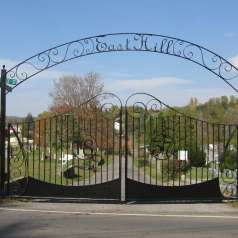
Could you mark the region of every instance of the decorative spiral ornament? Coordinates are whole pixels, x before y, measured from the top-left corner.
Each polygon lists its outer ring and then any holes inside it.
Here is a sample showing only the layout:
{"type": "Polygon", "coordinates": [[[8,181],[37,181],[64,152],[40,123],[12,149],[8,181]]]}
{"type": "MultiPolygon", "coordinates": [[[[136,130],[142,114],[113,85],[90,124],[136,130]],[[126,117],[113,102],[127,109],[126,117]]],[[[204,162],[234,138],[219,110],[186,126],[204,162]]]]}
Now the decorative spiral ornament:
{"type": "Polygon", "coordinates": [[[205,68],[219,77],[223,80],[237,92],[238,90],[234,85],[227,81],[238,78],[238,68],[233,65],[222,57],[215,53],[203,47],[185,40],[167,36],[153,34],[139,33],[116,33],[110,34],[89,37],[66,43],[41,52],[23,61],[9,70],[7,73],[7,78],[17,80],[17,84],[13,87],[9,85],[10,87],[14,88],[22,82],[33,76],[58,64],[77,58],[93,54],[108,52],[131,51],[145,51],[171,55],[191,61],[205,68]]]}
{"type": "MultiPolygon", "coordinates": [[[[17,133],[14,128],[10,125],[11,130],[12,130],[15,137],[17,138],[18,144],[17,146],[15,145],[8,144],[9,149],[10,153],[9,158],[9,182],[10,180],[9,189],[9,193],[12,195],[23,195],[27,187],[28,181],[28,163],[26,155],[24,149],[24,147],[17,133]]],[[[8,133],[9,135],[10,137],[10,133],[8,133]]]]}
{"type": "Polygon", "coordinates": [[[227,197],[235,197],[237,194],[237,175],[237,171],[235,170],[227,169],[223,169],[225,170],[221,171],[221,185],[220,185],[223,195],[227,197]]]}

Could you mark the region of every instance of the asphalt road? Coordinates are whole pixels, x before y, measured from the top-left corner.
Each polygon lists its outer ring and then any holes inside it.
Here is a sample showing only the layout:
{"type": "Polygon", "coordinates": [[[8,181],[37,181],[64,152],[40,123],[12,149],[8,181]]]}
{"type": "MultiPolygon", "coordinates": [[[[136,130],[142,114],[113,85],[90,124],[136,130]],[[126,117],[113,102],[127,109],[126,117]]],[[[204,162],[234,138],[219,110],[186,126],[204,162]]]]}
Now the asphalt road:
{"type": "MultiPolygon", "coordinates": [[[[32,237],[36,238],[47,237],[62,237],[66,238],[71,237],[88,237],[92,238],[105,237],[115,238],[120,237],[134,237],[138,238],[145,237],[174,237],[178,238],[195,237],[213,237],[220,238],[238,237],[238,213],[229,208],[218,208],[218,213],[198,213],[199,204],[195,205],[194,213],[190,210],[194,205],[188,205],[189,213],[183,212],[182,214],[180,210],[187,205],[178,206],[178,211],[166,210],[168,206],[172,207],[177,205],[162,205],[131,206],[127,205],[79,204],[55,204],[29,203],[12,206],[4,206],[0,207],[0,238],[25,238],[32,237]]],[[[201,209],[205,209],[205,205],[201,205],[201,209]]]]}

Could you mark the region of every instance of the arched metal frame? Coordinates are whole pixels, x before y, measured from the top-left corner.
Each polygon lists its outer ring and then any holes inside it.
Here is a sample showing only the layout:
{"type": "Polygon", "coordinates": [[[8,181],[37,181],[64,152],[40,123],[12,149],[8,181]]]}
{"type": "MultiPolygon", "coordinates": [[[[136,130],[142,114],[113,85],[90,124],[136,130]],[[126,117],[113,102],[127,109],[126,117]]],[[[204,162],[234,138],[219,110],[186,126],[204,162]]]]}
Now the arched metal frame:
{"type": "Polygon", "coordinates": [[[41,52],[21,62],[9,70],[7,72],[3,66],[1,77],[1,96],[2,100],[1,119],[1,134],[2,134],[0,146],[2,160],[1,161],[1,188],[4,187],[5,174],[3,173],[5,166],[5,114],[6,104],[5,100],[6,94],[28,79],[42,72],[55,66],[74,59],[95,54],[111,52],[122,52],[126,51],[159,53],[179,57],[199,65],[217,76],[221,79],[236,92],[238,93],[238,89],[232,84],[232,80],[238,78],[238,68],[221,56],[210,50],[197,44],[177,38],[162,35],[142,33],[115,33],[113,34],[106,34],[84,38],[59,45],[41,52]],[[16,84],[14,86],[6,85],[6,78],[9,80],[16,80],[16,84]]]}
{"type": "Polygon", "coordinates": [[[238,78],[238,68],[216,53],[197,44],[177,38],[168,36],[144,33],[115,33],[111,34],[107,34],[89,37],[84,38],[59,45],[41,52],[23,61],[7,71],[7,78],[17,80],[17,84],[10,89],[13,89],[28,79],[44,71],[57,65],[79,57],[101,53],[111,52],[134,51],[138,51],[156,53],[171,55],[191,61],[201,66],[216,75],[237,92],[238,90],[231,82],[232,79],[238,78]]]}
{"type": "Polygon", "coordinates": [[[83,196],[97,196],[101,195],[112,198],[110,193],[104,193],[112,184],[114,193],[113,197],[117,199],[122,192],[120,188],[122,172],[123,171],[126,198],[134,200],[143,198],[148,199],[169,199],[189,197],[195,199],[218,198],[222,197],[221,192],[227,198],[237,198],[237,173],[235,169],[226,167],[225,162],[228,153],[232,151],[231,147],[238,146],[238,129],[237,125],[216,124],[194,118],[180,112],[150,94],[141,92],[131,94],[123,104],[118,96],[112,93],[104,93],[95,96],[80,105],[74,112],[54,115],[37,121],[28,123],[24,127],[24,122],[15,125],[16,128],[26,128],[27,137],[25,146],[18,136],[18,129],[16,131],[10,124],[8,130],[8,181],[7,185],[9,194],[23,194],[31,196],[83,196]],[[199,150],[206,166],[202,165],[193,167],[189,159],[194,148],[199,150]],[[74,157],[73,163],[65,162],[65,170],[62,170],[63,160],[63,147],[70,151],[74,157]],[[19,150],[15,150],[22,153],[14,153],[14,145],[10,144],[10,129],[12,129],[19,145],[19,150]],[[30,134],[34,139],[33,149],[34,153],[29,161],[29,154],[32,148],[29,144],[30,134]],[[183,161],[177,156],[179,151],[187,151],[187,160],[183,161]],[[111,164],[108,159],[108,152],[105,157],[105,150],[112,152],[111,164]],[[215,160],[214,151],[210,149],[210,143],[213,149],[217,146],[217,159],[215,160]],[[83,149],[84,159],[78,155],[79,148],[83,149]],[[122,167],[122,159],[123,155],[125,159],[125,167],[122,167]],[[119,122],[119,128],[115,129],[115,122],[119,122]],[[72,168],[79,175],[72,175],[72,168]],[[96,185],[88,190],[88,185],[96,185]],[[83,189],[85,193],[77,193],[83,189]],[[38,158],[42,151],[42,158],[38,158]],[[59,161],[61,165],[57,168],[59,161]],[[81,170],[81,181],[79,176],[81,170]],[[105,159],[105,163],[100,163],[105,159]],[[45,176],[47,172],[50,176],[45,176]],[[57,171],[61,171],[58,175],[57,171]]]}
{"type": "MultiPolygon", "coordinates": [[[[217,191],[220,190],[224,197],[236,198],[238,189],[237,185],[238,177],[238,172],[237,168],[231,168],[223,167],[228,159],[232,146],[236,147],[235,155],[237,159],[238,133],[238,128],[237,124],[233,124],[228,125],[217,123],[213,123],[190,116],[171,107],[154,96],[148,93],[139,92],[129,95],[125,102],[125,139],[126,177],[130,188],[127,191],[129,197],[134,195],[131,191],[140,190],[147,189],[149,185],[157,184],[157,169],[158,171],[157,161],[161,161],[168,160],[172,157],[173,163],[172,168],[168,169],[169,173],[173,173],[174,166],[176,159],[181,162],[177,157],[178,150],[187,150],[188,161],[184,161],[189,165],[191,161],[189,162],[192,151],[192,140],[196,148],[196,152],[200,148],[202,152],[202,158],[206,160],[206,165],[202,170],[200,177],[196,175],[196,180],[195,184],[217,180],[217,191]],[[140,141],[142,148],[144,164],[141,168],[137,166],[138,175],[135,175],[136,167],[136,154],[140,154],[139,147],[135,148],[135,141],[140,141]],[[156,181],[151,173],[152,158],[156,159],[156,181]],[[217,158],[218,168],[215,164],[214,149],[216,145],[218,149],[217,154],[217,158]],[[133,158],[130,164],[130,169],[127,168],[129,156],[133,158]],[[150,144],[153,140],[157,144],[153,150],[150,144]],[[146,158],[146,147],[150,152],[150,158],[146,158]],[[149,165],[150,171],[146,171],[146,161],[149,165]],[[128,140],[133,145],[133,149],[129,148],[128,140]],[[165,111],[170,112],[170,115],[162,115],[165,111]],[[196,139],[191,139],[193,133],[194,135],[196,139]],[[213,164],[211,167],[208,166],[209,162],[213,164]],[[156,132],[160,126],[160,133],[156,132]],[[146,135],[149,134],[150,139],[146,138],[146,135]],[[213,149],[209,149],[209,143],[212,147],[213,149]],[[153,139],[153,134],[157,136],[153,139]],[[134,131],[137,127],[137,132],[134,131]],[[155,132],[150,132],[155,129],[155,132]]],[[[184,185],[179,179],[177,184],[173,177],[170,182],[171,187],[190,185],[191,189],[194,185],[191,179],[191,169],[190,174],[185,171],[185,181],[184,185]]],[[[163,197],[163,193],[152,192],[148,189],[148,197],[163,197]]],[[[163,176],[162,178],[162,186],[169,186],[169,182],[163,184],[163,176]]],[[[182,169],[179,165],[179,178],[182,172],[182,169]]],[[[214,191],[209,195],[209,187],[207,196],[211,196],[214,191]]],[[[162,171],[167,170],[163,168],[163,162],[162,161],[162,171]]],[[[156,190],[156,186],[152,190],[156,190]]]]}

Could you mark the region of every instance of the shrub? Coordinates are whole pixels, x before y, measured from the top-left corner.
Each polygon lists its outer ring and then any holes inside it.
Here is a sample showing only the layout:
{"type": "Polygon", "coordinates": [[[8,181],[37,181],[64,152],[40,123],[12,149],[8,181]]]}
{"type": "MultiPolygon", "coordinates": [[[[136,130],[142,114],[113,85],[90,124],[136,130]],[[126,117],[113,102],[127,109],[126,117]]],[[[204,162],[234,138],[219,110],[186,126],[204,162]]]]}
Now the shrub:
{"type": "Polygon", "coordinates": [[[168,178],[170,180],[174,180],[176,179],[178,175],[178,171],[176,163],[177,162],[173,159],[165,159],[167,160],[163,160],[163,166],[161,166],[161,173],[163,177],[167,179],[168,178]]]}
{"type": "Polygon", "coordinates": [[[186,173],[189,169],[190,171],[191,165],[186,161],[180,161],[180,171],[184,173],[186,173]]]}
{"type": "Polygon", "coordinates": [[[105,162],[106,161],[102,158],[98,163],[98,166],[102,166],[105,162]]]}
{"type": "Polygon", "coordinates": [[[199,148],[196,148],[194,147],[190,149],[189,154],[190,165],[193,167],[204,167],[206,164],[206,153],[204,152],[199,148]]]}
{"type": "Polygon", "coordinates": [[[146,159],[139,159],[138,162],[138,167],[142,167],[149,166],[149,161],[146,159]]]}
{"type": "Polygon", "coordinates": [[[235,170],[237,167],[237,152],[235,151],[227,151],[225,154],[225,155],[222,162],[220,161],[221,163],[220,164],[221,170],[226,169],[235,170]]]}

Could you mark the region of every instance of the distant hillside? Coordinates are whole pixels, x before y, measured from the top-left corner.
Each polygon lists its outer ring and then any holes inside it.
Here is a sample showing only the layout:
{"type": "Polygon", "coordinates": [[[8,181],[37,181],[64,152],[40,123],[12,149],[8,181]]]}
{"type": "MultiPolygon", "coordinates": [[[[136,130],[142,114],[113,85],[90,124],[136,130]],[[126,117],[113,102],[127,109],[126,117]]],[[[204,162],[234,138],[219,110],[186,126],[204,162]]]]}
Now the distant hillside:
{"type": "MultiPolygon", "coordinates": [[[[225,96],[220,96],[222,97],[210,98],[206,103],[199,103],[196,98],[191,98],[189,104],[183,107],[176,107],[177,110],[182,112],[188,115],[199,119],[208,121],[216,123],[233,124],[238,124],[238,97],[232,96],[229,97],[225,96]]],[[[34,119],[30,113],[26,117],[8,116],[7,118],[7,122],[19,122],[29,117],[26,121],[30,121],[34,119]]],[[[49,117],[53,113],[45,111],[38,115],[38,118],[42,118],[49,117]]]]}
{"type": "Polygon", "coordinates": [[[7,116],[6,121],[7,119],[7,123],[15,123],[20,122],[25,118],[23,117],[11,116],[7,116]]]}
{"type": "Polygon", "coordinates": [[[189,103],[187,106],[183,107],[178,107],[177,109],[189,115],[193,116],[202,120],[205,120],[216,123],[234,124],[238,124],[238,97],[232,96],[229,97],[225,96],[220,96],[222,97],[210,98],[207,102],[203,103],[199,103],[197,99],[195,98],[191,98],[189,103]]]}

